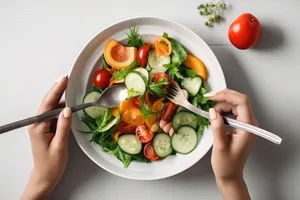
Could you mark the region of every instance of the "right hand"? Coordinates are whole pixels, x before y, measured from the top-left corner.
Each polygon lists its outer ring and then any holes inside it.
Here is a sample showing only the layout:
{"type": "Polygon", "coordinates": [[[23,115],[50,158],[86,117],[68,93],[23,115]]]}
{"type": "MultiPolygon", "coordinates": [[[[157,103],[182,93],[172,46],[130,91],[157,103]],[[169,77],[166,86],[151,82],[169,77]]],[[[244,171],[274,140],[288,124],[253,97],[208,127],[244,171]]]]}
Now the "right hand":
{"type": "MultiPolygon", "coordinates": [[[[209,98],[217,103],[214,108],[209,109],[211,124],[214,135],[214,140],[211,161],[216,180],[224,196],[223,186],[228,187],[232,184],[238,187],[242,186],[247,189],[243,177],[243,170],[255,137],[253,134],[243,131],[234,128],[231,133],[227,133],[225,128],[223,119],[220,113],[225,112],[232,112],[235,116],[237,120],[254,125],[258,125],[253,113],[247,96],[232,90],[226,89],[209,98]]],[[[239,199],[230,195],[229,199],[239,199]]],[[[232,192],[237,195],[238,193],[232,192]]],[[[243,196],[246,200],[245,196],[243,196]]]]}

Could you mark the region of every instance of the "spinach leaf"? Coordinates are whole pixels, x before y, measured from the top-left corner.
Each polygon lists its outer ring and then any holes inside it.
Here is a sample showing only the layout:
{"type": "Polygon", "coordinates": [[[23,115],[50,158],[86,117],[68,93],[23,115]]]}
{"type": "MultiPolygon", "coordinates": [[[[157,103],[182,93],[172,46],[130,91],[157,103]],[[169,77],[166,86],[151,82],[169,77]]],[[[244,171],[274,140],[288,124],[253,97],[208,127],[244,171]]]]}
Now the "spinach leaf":
{"type": "Polygon", "coordinates": [[[144,157],[142,153],[138,153],[140,154],[132,155],[132,159],[137,161],[146,163],[150,163],[151,161],[144,157]]]}
{"type": "Polygon", "coordinates": [[[104,57],[104,54],[102,54],[101,58],[103,69],[109,69],[110,67],[107,63],[104,57]]]}
{"type": "Polygon", "coordinates": [[[194,70],[188,69],[186,68],[184,71],[187,77],[193,78],[197,76],[197,74],[194,70]]]}
{"type": "Polygon", "coordinates": [[[175,63],[179,65],[184,61],[185,61],[187,57],[187,53],[183,46],[176,40],[172,38],[168,38],[168,39],[171,43],[172,47],[172,52],[171,56],[172,64],[176,64],[175,63]]]}
{"type": "Polygon", "coordinates": [[[81,121],[92,131],[98,130],[97,129],[97,124],[95,120],[96,119],[93,119],[86,114],[84,113],[82,117],[81,116],[81,121]]]}
{"type": "Polygon", "coordinates": [[[98,130],[101,130],[108,122],[111,118],[112,117],[112,113],[111,109],[106,109],[104,114],[100,116],[100,117],[96,119],[96,122],[98,126],[98,130]]]}

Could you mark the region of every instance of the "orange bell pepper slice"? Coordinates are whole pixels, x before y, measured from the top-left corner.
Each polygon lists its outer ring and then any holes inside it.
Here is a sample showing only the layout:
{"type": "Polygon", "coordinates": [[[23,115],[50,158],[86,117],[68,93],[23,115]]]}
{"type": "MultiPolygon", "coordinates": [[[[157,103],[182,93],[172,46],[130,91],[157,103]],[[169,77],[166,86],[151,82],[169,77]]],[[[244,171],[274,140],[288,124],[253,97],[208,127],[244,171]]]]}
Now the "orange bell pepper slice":
{"type": "Polygon", "coordinates": [[[145,122],[145,120],[141,112],[138,108],[133,107],[131,108],[126,110],[122,115],[122,120],[125,122],[134,126],[139,126],[144,124],[145,122]]]}
{"type": "Polygon", "coordinates": [[[119,130],[118,132],[117,132],[113,135],[113,139],[114,143],[116,143],[118,139],[118,138],[121,133],[119,130]]]}
{"type": "Polygon", "coordinates": [[[152,126],[158,118],[157,115],[153,114],[149,116],[145,121],[145,122],[149,129],[151,129],[152,126]]]}
{"type": "Polygon", "coordinates": [[[156,51],[161,55],[164,56],[169,56],[171,53],[172,48],[171,43],[169,40],[163,37],[159,37],[155,42],[154,44],[155,46],[156,51]]]}
{"type": "Polygon", "coordinates": [[[157,112],[161,111],[161,110],[163,107],[163,102],[164,98],[159,98],[161,99],[158,99],[154,102],[152,106],[152,110],[153,112],[157,112]]]}
{"type": "Polygon", "coordinates": [[[130,109],[133,108],[134,108],[134,106],[130,100],[124,100],[120,103],[119,107],[120,111],[120,113],[124,113],[125,111],[130,109]]]}

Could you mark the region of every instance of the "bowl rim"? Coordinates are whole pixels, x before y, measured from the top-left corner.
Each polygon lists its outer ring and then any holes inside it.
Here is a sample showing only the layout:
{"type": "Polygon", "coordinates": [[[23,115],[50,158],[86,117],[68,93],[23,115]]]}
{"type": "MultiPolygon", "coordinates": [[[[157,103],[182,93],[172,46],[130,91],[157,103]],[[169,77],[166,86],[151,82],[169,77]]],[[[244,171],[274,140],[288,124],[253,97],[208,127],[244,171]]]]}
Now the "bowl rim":
{"type": "MultiPolygon", "coordinates": [[[[222,73],[221,72],[222,83],[223,81],[225,87],[227,87],[225,76],[220,63],[215,54],[206,42],[198,35],[193,31],[185,26],[177,22],[162,17],[150,16],[136,16],[134,17],[130,17],[110,24],[106,26],[97,33],[92,37],[88,41],[77,55],[68,73],[67,77],[71,77],[70,76],[78,60],[82,55],[82,54],[88,47],[93,40],[100,34],[105,30],[111,27],[127,21],[138,20],[142,19],[157,20],[161,20],[175,25],[181,28],[200,39],[205,47],[210,50],[216,62],[220,68],[222,73]]],[[[201,160],[208,152],[211,148],[213,144],[212,142],[207,148],[202,151],[203,153],[198,158],[193,160],[194,161],[190,163],[190,166],[184,169],[181,169],[176,172],[170,173],[166,175],[162,175],[153,177],[144,178],[140,178],[128,176],[118,173],[117,173],[102,165],[91,156],[84,147],[78,140],[76,135],[73,131],[71,126],[71,128],[72,134],[81,150],[85,153],[86,156],[90,159],[97,165],[108,172],[109,172],[120,177],[133,180],[158,180],[168,178],[181,173],[187,170],[201,160]]],[[[68,90],[66,88],[65,96],[64,94],[66,100],[67,98],[68,94],[68,90]]],[[[68,102],[66,101],[66,106],[68,106],[68,102]]]]}

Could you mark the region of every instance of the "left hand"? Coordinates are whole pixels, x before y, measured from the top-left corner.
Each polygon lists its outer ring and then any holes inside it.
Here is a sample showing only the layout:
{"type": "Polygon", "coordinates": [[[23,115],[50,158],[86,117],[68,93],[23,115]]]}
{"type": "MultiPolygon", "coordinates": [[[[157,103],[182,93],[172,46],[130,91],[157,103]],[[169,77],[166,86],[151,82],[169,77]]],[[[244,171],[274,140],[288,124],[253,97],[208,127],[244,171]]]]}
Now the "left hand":
{"type": "MultiPolygon", "coordinates": [[[[70,131],[71,117],[72,114],[70,108],[66,107],[60,114],[57,121],[56,119],[34,124],[28,127],[32,150],[34,164],[30,179],[22,197],[22,199],[48,199],[53,190],[64,173],[67,164],[68,156],[68,136],[70,131]]],[[[64,102],[59,102],[67,86],[67,78],[63,77],[56,83],[54,85],[44,98],[37,114],[39,114],[64,106],[64,102]]]]}

